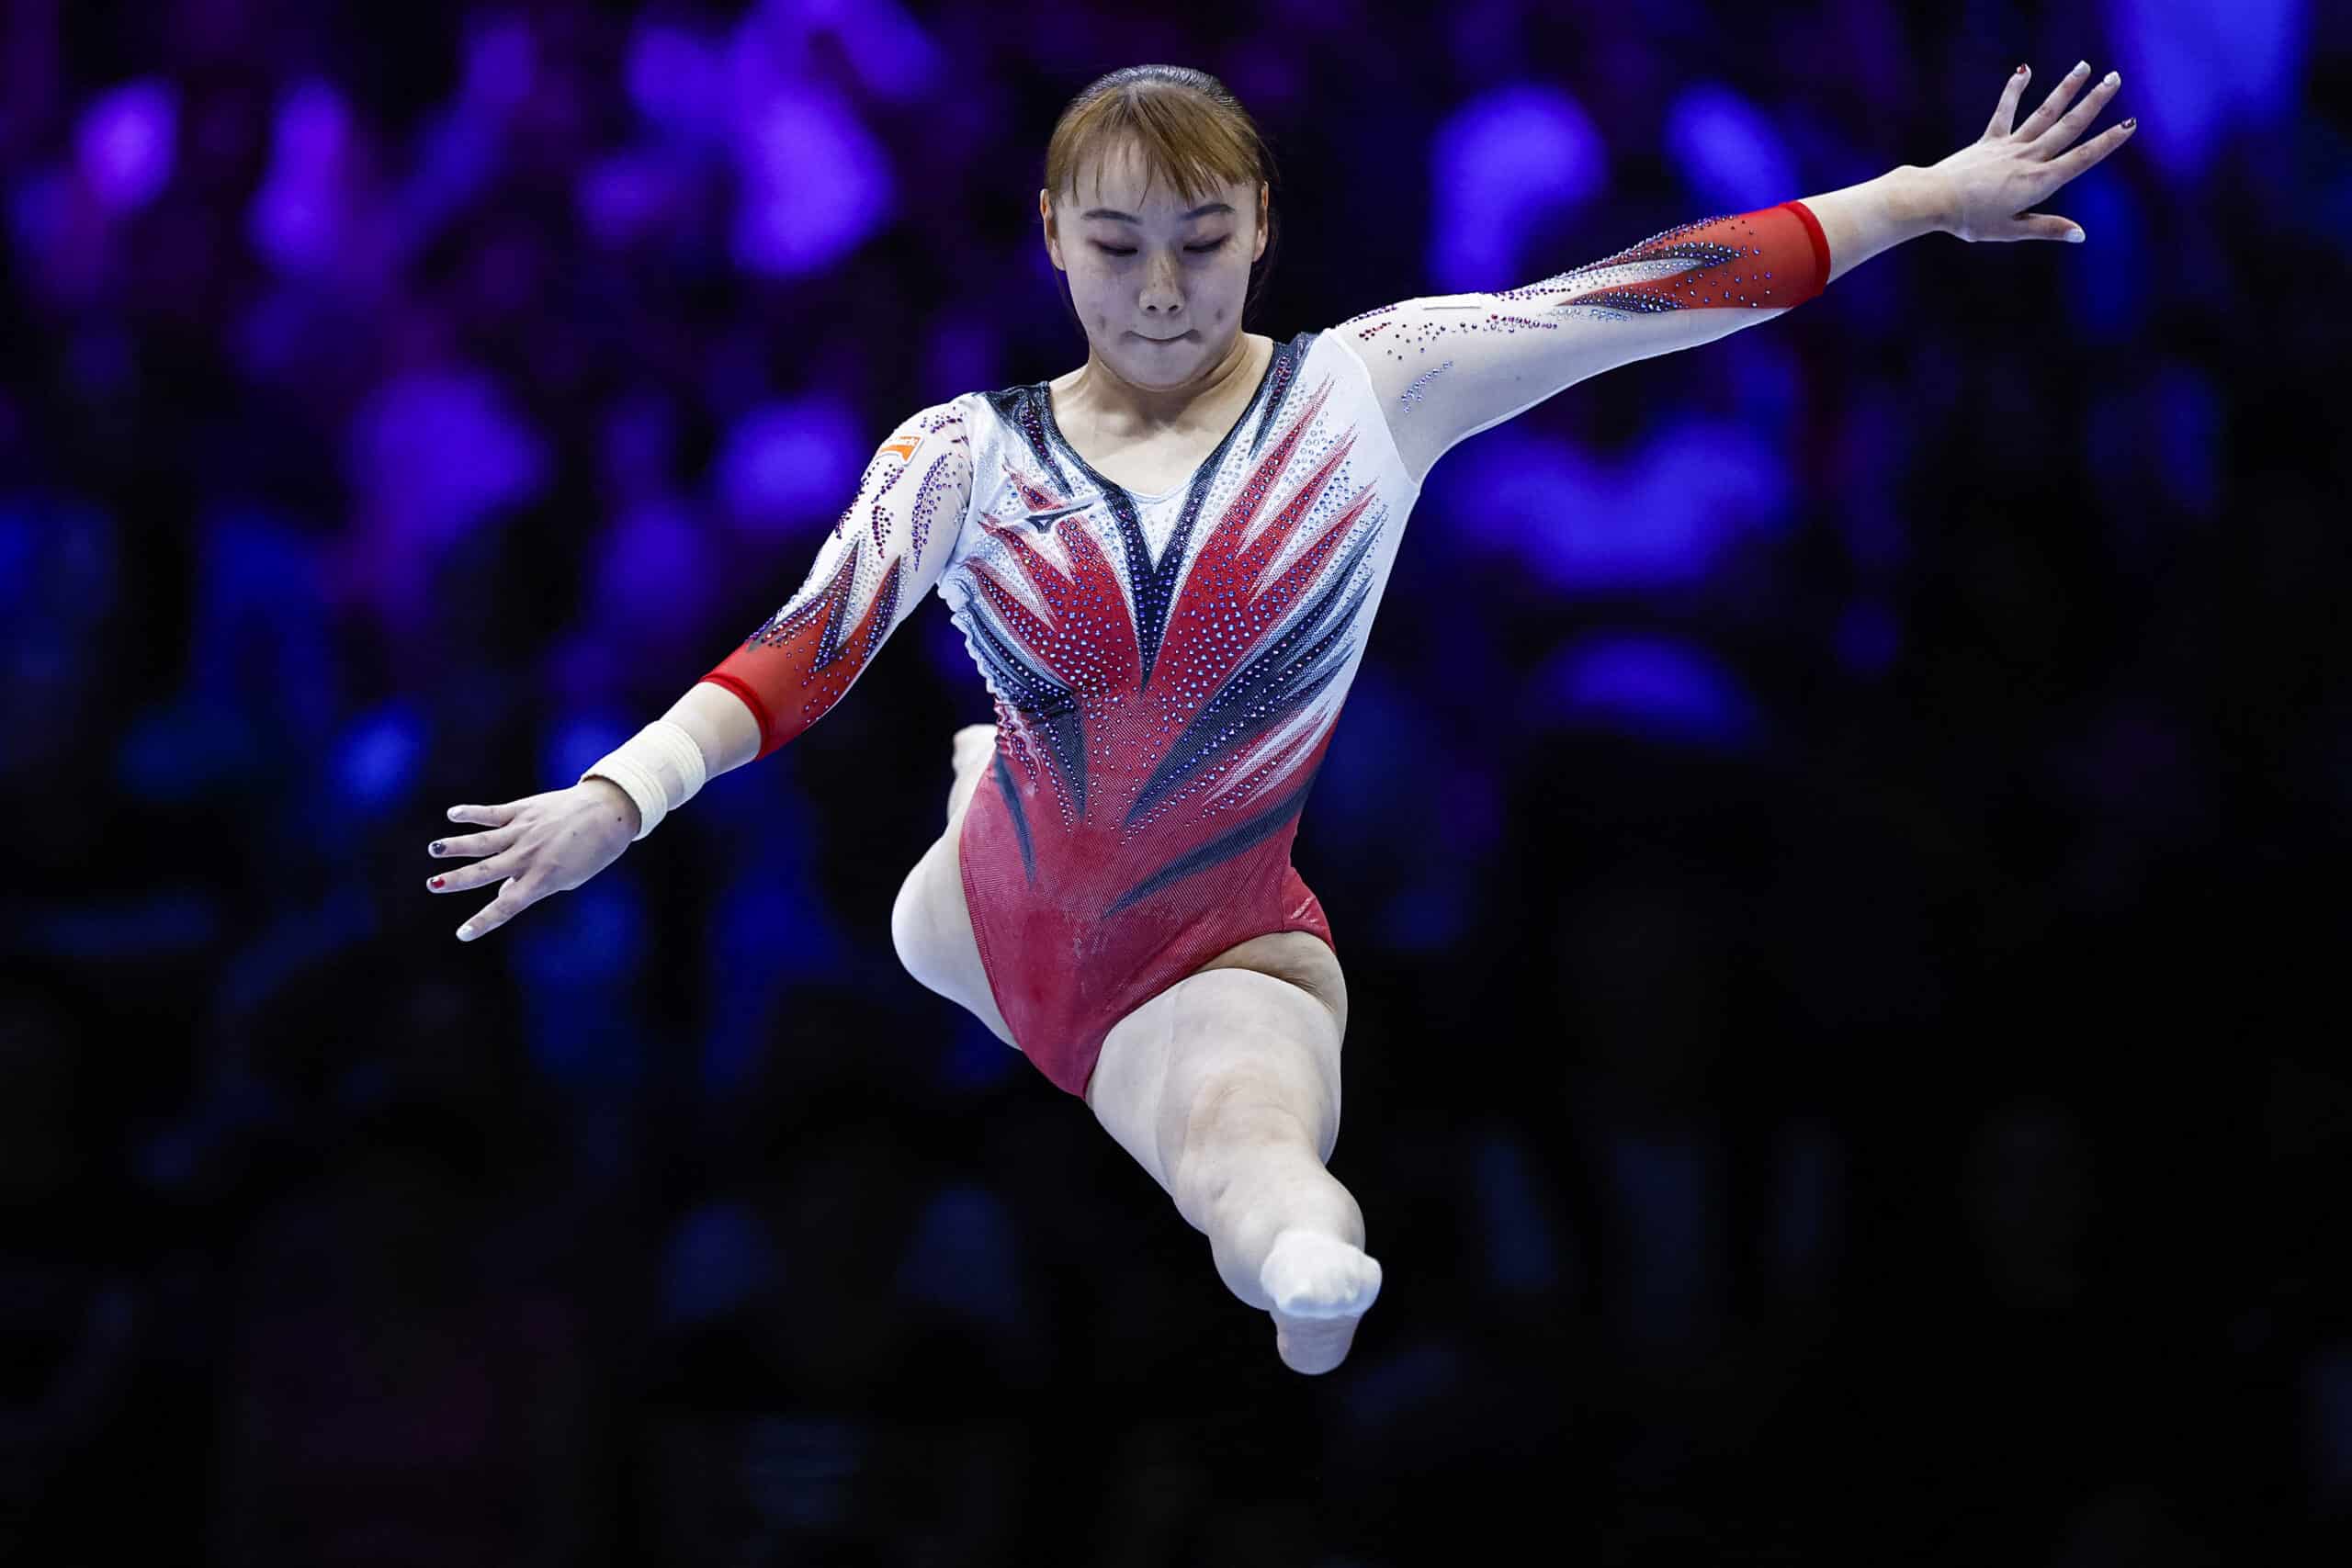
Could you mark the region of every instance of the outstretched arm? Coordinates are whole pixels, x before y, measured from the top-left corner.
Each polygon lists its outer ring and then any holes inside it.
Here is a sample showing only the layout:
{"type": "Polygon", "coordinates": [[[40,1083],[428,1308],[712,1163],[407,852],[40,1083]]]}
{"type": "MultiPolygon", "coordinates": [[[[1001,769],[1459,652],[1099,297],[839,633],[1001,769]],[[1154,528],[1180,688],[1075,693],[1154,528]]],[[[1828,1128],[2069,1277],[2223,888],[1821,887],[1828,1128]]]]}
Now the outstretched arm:
{"type": "Polygon", "coordinates": [[[497,929],[548,893],[577,888],[604,869],[715,776],[777,748],[810,726],[844,694],[888,636],[937,581],[953,555],[971,491],[972,463],[960,407],[954,402],[930,407],[900,424],[870,461],[854,499],[823,544],[804,586],[667,712],[586,771],[573,786],[498,805],[452,807],[448,818],[484,829],[430,844],[429,855],[475,861],[427,882],[435,893],[457,893],[498,882],[498,897],[458,929],[458,940],[470,941],[497,929]]]}
{"type": "Polygon", "coordinates": [[[802,587],[654,723],[582,775],[619,785],[616,808],[630,814],[633,837],[643,837],[671,806],[688,798],[709,778],[774,751],[811,726],[844,695],[889,636],[938,581],[952,554],[971,492],[972,460],[962,412],[953,402],[929,407],[900,423],[870,459],[855,497],[827,536],[802,587]]]}
{"type": "Polygon", "coordinates": [[[1515,289],[1413,299],[1341,321],[1333,333],[1364,363],[1406,464],[1417,483],[1449,447],[1600,371],[1711,341],[1801,305],[1855,265],[1902,241],[1938,230],[1973,240],[2061,239],[2080,231],[2068,220],[2025,210],[2104,157],[2131,133],[2130,121],[2067,152],[2119,85],[2112,73],[2062,118],[2088,69],[2073,72],[2024,124],[2010,128],[2028,74],[2021,66],[2006,85],[1991,123],[1979,140],[1930,167],[1905,165],[1863,184],[1747,213],[1684,225],[1603,259],[1515,289]]]}
{"type": "Polygon", "coordinates": [[[973,466],[963,414],[953,405],[942,403],[902,423],[869,462],[856,496],[827,538],[804,585],[698,683],[713,683],[733,693],[756,718],[760,739],[753,757],[763,757],[802,733],[844,694],[896,626],[938,581],[952,553],[971,491],[973,466]]]}

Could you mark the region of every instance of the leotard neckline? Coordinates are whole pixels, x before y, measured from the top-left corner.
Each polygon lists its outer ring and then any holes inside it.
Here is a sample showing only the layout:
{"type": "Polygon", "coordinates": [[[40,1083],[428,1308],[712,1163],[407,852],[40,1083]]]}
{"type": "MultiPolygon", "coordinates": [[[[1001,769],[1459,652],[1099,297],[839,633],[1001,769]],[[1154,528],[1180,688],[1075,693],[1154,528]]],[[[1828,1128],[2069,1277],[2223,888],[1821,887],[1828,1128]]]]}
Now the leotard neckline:
{"type": "Polygon", "coordinates": [[[1226,451],[1233,436],[1246,422],[1262,396],[1276,366],[1290,344],[1272,339],[1269,357],[1250,399],[1212,450],[1180,485],[1158,493],[1138,492],[1101,474],[1087,461],[1063,432],[1055,414],[1049,379],[1034,384],[1046,426],[1057,444],[1069,454],[1081,471],[1097,486],[1106,490],[1118,490],[1134,501],[1156,505],[1190,491],[1226,451]]]}

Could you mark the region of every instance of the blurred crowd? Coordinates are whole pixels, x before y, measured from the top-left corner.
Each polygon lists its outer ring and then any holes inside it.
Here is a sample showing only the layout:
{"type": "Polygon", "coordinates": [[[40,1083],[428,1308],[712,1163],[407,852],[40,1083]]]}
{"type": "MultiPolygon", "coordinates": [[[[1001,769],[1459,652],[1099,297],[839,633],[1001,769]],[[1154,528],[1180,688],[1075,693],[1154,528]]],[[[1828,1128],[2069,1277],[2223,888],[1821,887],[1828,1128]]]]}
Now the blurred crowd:
{"type": "Polygon", "coordinates": [[[2336,385],[2346,359],[2352,17],[2290,0],[1778,11],[1291,0],[1152,15],[1069,5],[715,4],[0,0],[0,793],[11,822],[0,901],[0,1561],[276,1563],[1427,1563],[1532,1526],[1594,1562],[2211,1562],[2327,1561],[2352,1541],[2352,1301],[2333,1264],[2352,1166],[2352,1081],[2335,990],[2352,761],[2336,385]],[[1054,114],[1102,71],[1164,60],[1219,74],[1272,137],[1281,237],[1252,329],[1283,339],[1399,297],[1532,281],[1690,220],[1838,187],[1973,138],[2019,57],[2051,83],[2078,56],[2120,66],[2142,137],[2052,203],[2089,231],[2084,247],[1919,242],[1872,261],[1786,319],[1586,383],[1453,451],[1430,477],[1295,854],[1330,917],[1352,998],[1338,1175],[1362,1201],[1386,1285],[1340,1371],[1291,1375],[1161,1192],[1069,1098],[896,964],[888,911],[944,816],[951,732],[990,708],[943,606],[923,605],[838,708],[790,749],[721,778],[603,875],[470,945],[451,933],[491,894],[429,895],[444,808],[558,789],[672,701],[795,591],[876,439],[927,402],[1064,373],[1085,355],[1037,236],[1035,196],[1054,114]]]}

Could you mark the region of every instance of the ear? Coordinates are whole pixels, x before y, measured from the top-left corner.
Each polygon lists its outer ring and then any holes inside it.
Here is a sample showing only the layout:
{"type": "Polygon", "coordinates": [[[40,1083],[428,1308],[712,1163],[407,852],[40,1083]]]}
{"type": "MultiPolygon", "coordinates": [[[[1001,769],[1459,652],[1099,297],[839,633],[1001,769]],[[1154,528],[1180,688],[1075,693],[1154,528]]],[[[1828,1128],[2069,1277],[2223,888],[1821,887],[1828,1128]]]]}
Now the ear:
{"type": "Polygon", "coordinates": [[[1049,258],[1057,269],[1067,270],[1060,253],[1053,210],[1050,192],[1041,187],[1038,196],[1038,204],[1049,258]]]}
{"type": "Polygon", "coordinates": [[[1266,251],[1268,241],[1268,220],[1270,209],[1270,184],[1261,182],[1259,187],[1259,208],[1252,261],[1261,259],[1266,251]]]}

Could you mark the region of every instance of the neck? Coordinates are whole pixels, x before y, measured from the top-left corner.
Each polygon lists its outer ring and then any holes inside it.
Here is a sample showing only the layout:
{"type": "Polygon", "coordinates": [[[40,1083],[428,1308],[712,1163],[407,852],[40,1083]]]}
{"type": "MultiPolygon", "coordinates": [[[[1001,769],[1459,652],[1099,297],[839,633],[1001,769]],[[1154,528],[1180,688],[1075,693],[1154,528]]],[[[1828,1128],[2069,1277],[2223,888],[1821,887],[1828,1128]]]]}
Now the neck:
{"type": "Polygon", "coordinates": [[[1238,333],[1227,353],[1196,378],[1170,388],[1142,387],[1125,380],[1096,354],[1091,341],[1087,363],[1066,386],[1057,389],[1060,409],[1080,411],[1094,427],[1117,434],[1181,429],[1198,422],[1202,412],[1217,407],[1224,396],[1253,385],[1256,374],[1262,370],[1256,340],[1247,332],[1238,333]]]}

